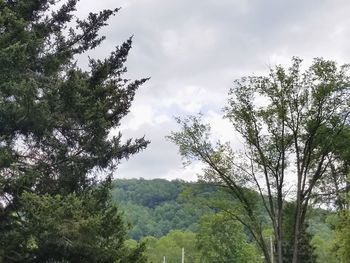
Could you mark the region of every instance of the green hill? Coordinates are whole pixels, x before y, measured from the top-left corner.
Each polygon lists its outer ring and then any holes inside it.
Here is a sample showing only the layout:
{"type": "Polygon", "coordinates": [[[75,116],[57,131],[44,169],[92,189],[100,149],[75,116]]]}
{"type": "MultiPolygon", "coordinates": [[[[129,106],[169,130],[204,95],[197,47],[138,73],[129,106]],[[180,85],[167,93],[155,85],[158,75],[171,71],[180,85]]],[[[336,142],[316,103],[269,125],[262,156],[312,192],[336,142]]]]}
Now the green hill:
{"type": "MultiPolygon", "coordinates": [[[[113,185],[112,194],[113,199],[117,202],[124,213],[125,220],[133,225],[129,233],[131,239],[138,240],[146,236],[153,236],[158,238],[166,235],[172,230],[183,230],[196,231],[197,224],[199,220],[204,214],[209,213],[211,209],[201,206],[195,205],[185,193],[191,188],[195,188],[195,184],[177,180],[173,181],[169,181],[161,179],[148,180],[140,179],[123,179],[114,181],[113,185]]],[[[202,189],[202,194],[209,191],[208,188],[202,189]]]]}
{"type": "MultiPolygon", "coordinates": [[[[193,257],[199,258],[206,251],[190,248],[197,242],[197,238],[201,237],[202,242],[211,242],[209,238],[214,238],[215,242],[221,243],[228,239],[224,235],[226,231],[236,235],[240,228],[232,220],[223,222],[230,229],[223,229],[221,220],[227,220],[218,213],[217,203],[221,207],[227,205],[230,209],[235,206],[236,200],[229,194],[212,185],[196,183],[191,183],[179,180],[169,181],[162,179],[147,180],[143,179],[118,179],[113,182],[112,195],[113,199],[124,213],[124,220],[130,224],[129,238],[138,241],[142,240],[147,241],[147,255],[151,258],[158,258],[163,257],[161,253],[170,254],[184,246],[193,251],[193,257]],[[191,242],[179,241],[191,239],[191,242]],[[220,238],[220,231],[224,232],[220,238]],[[175,245],[177,239],[180,243],[175,245]]],[[[334,216],[328,211],[320,209],[311,209],[308,218],[308,237],[306,242],[311,244],[310,248],[318,259],[317,262],[334,262],[334,254],[332,243],[334,239],[334,216]]],[[[266,230],[267,236],[271,235],[271,229],[268,218],[258,202],[256,208],[260,214],[261,222],[266,230]]],[[[248,251],[253,244],[249,232],[242,228],[248,241],[248,251]]],[[[244,191],[249,191],[252,198],[258,193],[244,188],[244,191]]],[[[257,255],[255,251],[249,254],[257,255]]],[[[287,203],[289,207],[294,203],[287,203]]]]}

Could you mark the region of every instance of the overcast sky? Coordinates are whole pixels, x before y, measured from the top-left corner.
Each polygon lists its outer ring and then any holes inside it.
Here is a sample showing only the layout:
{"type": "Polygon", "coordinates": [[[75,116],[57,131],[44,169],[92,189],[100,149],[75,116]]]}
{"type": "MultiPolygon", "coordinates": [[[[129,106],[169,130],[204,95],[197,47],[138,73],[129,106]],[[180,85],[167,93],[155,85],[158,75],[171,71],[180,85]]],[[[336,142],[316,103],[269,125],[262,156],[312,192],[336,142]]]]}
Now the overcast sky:
{"type": "MultiPolygon", "coordinates": [[[[200,172],[200,165],[196,164],[184,169],[175,145],[166,140],[165,136],[178,129],[173,116],[185,116],[202,112],[217,136],[225,140],[235,140],[230,124],[223,120],[221,112],[226,103],[228,91],[235,79],[252,74],[266,74],[271,66],[278,64],[289,65],[292,56],[299,56],[308,64],[313,58],[318,57],[335,60],[341,64],[350,62],[350,1],[342,0],[99,0],[81,0],[78,6],[79,17],[89,12],[109,8],[122,7],[118,14],[109,21],[109,25],[102,32],[107,38],[100,47],[88,54],[98,59],[105,57],[130,36],[134,35],[133,47],[128,59],[128,77],[135,79],[150,76],[151,80],[141,87],[137,94],[129,115],[124,119],[121,127],[124,136],[136,138],[145,135],[151,142],[147,150],[122,163],[115,174],[116,178],[156,178],[196,180],[196,174],[200,172]]],[[[86,64],[86,59],[82,58],[79,63],[86,64]]]]}

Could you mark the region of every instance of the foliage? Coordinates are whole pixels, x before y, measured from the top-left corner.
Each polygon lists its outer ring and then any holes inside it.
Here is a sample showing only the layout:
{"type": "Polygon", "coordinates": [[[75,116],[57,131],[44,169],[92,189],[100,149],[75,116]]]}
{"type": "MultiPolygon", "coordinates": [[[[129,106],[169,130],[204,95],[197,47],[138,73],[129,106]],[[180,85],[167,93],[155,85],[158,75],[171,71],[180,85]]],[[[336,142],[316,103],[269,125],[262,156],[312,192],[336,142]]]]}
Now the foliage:
{"type": "Polygon", "coordinates": [[[22,217],[26,220],[23,221],[25,232],[29,237],[30,247],[29,245],[25,262],[41,262],[53,260],[59,261],[78,262],[139,262],[137,261],[129,261],[129,259],[135,257],[140,248],[136,247],[133,251],[129,251],[124,245],[124,239],[126,235],[126,229],[122,227],[123,222],[116,206],[109,203],[103,204],[98,196],[103,189],[97,189],[86,193],[79,197],[75,194],[69,194],[66,196],[37,195],[32,193],[25,192],[22,196],[21,200],[23,203],[22,217]]]}
{"type": "MultiPolygon", "coordinates": [[[[347,210],[340,211],[338,221],[336,225],[336,236],[335,247],[337,255],[340,261],[340,262],[345,263],[349,261],[350,255],[350,234],[349,236],[350,230],[350,209],[345,209],[347,210]]],[[[350,200],[350,196],[348,193],[347,198],[347,200],[350,200]]]]}
{"type": "Polygon", "coordinates": [[[0,0],[0,199],[0,244],[1,250],[0,261],[9,262],[29,262],[37,257],[46,258],[48,250],[59,257],[62,245],[66,246],[64,258],[75,260],[75,252],[90,258],[92,263],[100,255],[103,262],[112,262],[111,256],[122,255],[123,248],[121,244],[125,230],[118,214],[113,206],[108,206],[109,195],[96,196],[93,189],[99,184],[104,184],[104,194],[110,186],[108,175],[105,182],[98,182],[95,176],[97,171],[113,172],[121,159],[127,158],[145,148],[148,143],[144,138],[123,140],[121,134],[114,131],[112,137],[111,130],[118,127],[122,118],[128,113],[136,91],[146,80],[129,81],[122,76],[126,71],[124,64],[131,46],[131,38],[115,49],[108,58],[101,60],[89,59],[89,70],[85,71],[77,67],[75,61],[76,56],[97,47],[104,38],[97,33],[118,10],[106,10],[96,13],[90,13],[86,19],[78,19],[74,14],[78,0],[57,1],[47,0],[0,0]],[[89,253],[96,253],[93,257],[86,252],[90,242],[80,251],[69,249],[65,237],[72,241],[72,245],[80,249],[84,240],[98,241],[89,253]],[[90,202],[98,205],[93,211],[90,202]],[[87,226],[95,226],[95,229],[87,230],[87,226]],[[67,223],[60,226],[60,219],[67,223]]]}
{"type": "Polygon", "coordinates": [[[224,213],[219,213],[217,214],[203,217],[200,222],[197,237],[197,241],[198,247],[201,253],[201,258],[200,262],[222,262],[220,263],[229,262],[238,262],[247,263],[249,262],[254,263],[259,262],[261,256],[258,252],[254,244],[248,242],[247,237],[241,224],[234,221],[224,213]]]}
{"type": "Polygon", "coordinates": [[[263,238],[263,229],[255,212],[256,202],[251,200],[247,192],[243,191],[243,187],[255,189],[260,195],[260,201],[269,217],[272,224],[277,245],[277,258],[279,263],[283,262],[283,228],[282,221],[285,198],[291,186],[295,195],[290,197],[295,199],[293,239],[293,263],[298,262],[300,241],[305,228],[305,220],[310,201],[323,191],[322,182],[332,174],[331,167],[343,164],[334,158],[336,146],[344,134],[349,116],[349,81],[347,64],[338,68],[335,62],[322,59],[315,59],[313,64],[303,72],[301,68],[301,59],[293,57],[292,66],[288,69],[278,66],[266,77],[249,76],[236,81],[234,86],[230,91],[228,105],[225,110],[225,117],[232,123],[235,130],[244,140],[244,152],[240,153],[231,148],[230,144],[218,142],[214,146],[210,136],[210,126],[202,123],[200,117],[191,117],[178,121],[183,130],[170,134],[169,139],[178,145],[180,153],[186,161],[190,162],[194,160],[203,162],[206,166],[203,179],[226,187],[240,202],[241,210],[236,219],[245,224],[261,249],[267,261],[269,261],[269,250],[263,238]],[[287,176],[295,175],[293,180],[286,180],[287,176]]]}
{"type": "MultiPolygon", "coordinates": [[[[283,216],[283,224],[282,222],[283,230],[283,262],[287,263],[292,261],[293,255],[293,246],[295,222],[294,216],[295,206],[296,206],[295,202],[286,202],[284,207],[283,216]]],[[[311,241],[312,237],[310,233],[308,228],[309,220],[305,225],[304,229],[302,229],[299,238],[299,251],[298,260],[299,262],[312,263],[316,262],[316,257],[315,248],[311,241]]]]}
{"type": "MultiPolygon", "coordinates": [[[[113,187],[111,191],[114,201],[117,202],[124,213],[126,219],[132,226],[129,232],[130,238],[138,240],[146,236],[153,236],[159,238],[166,235],[172,230],[195,231],[197,223],[202,215],[209,212],[211,209],[207,207],[202,207],[196,200],[182,196],[185,190],[194,188],[195,184],[175,180],[170,182],[162,179],[147,180],[141,179],[139,180],[135,179],[123,180],[119,179],[113,182],[113,187]]],[[[204,189],[199,193],[205,194],[208,189],[204,189]]]]}
{"type": "Polygon", "coordinates": [[[142,178],[138,179],[120,180],[114,180],[113,185],[112,194],[114,199],[120,202],[128,201],[142,206],[150,208],[154,208],[158,206],[167,201],[175,200],[182,191],[184,187],[185,183],[177,180],[170,182],[166,180],[162,179],[145,180],[142,178]]]}
{"type": "Polygon", "coordinates": [[[146,249],[145,253],[150,263],[151,262],[162,262],[165,255],[166,263],[176,263],[181,262],[182,248],[184,248],[185,254],[185,262],[191,262],[195,263],[198,262],[198,251],[196,248],[196,241],[195,234],[191,232],[187,231],[183,232],[184,231],[174,230],[167,235],[162,237],[158,240],[153,237],[146,237],[142,240],[146,243],[146,249]]]}
{"type": "Polygon", "coordinates": [[[311,241],[311,245],[315,248],[314,252],[316,256],[317,262],[322,263],[322,262],[335,263],[340,262],[336,254],[334,247],[336,243],[335,236],[336,236],[335,227],[338,216],[336,214],[332,214],[324,215],[323,213],[320,215],[314,215],[310,218],[309,223],[308,231],[314,236],[311,241]]]}
{"type": "MultiPolygon", "coordinates": [[[[232,239],[240,236],[246,245],[254,251],[253,247],[256,247],[249,232],[236,222],[231,214],[241,212],[234,208],[237,202],[226,190],[211,184],[181,182],[175,181],[164,181],[164,185],[157,180],[156,186],[165,189],[172,184],[181,185],[180,189],[174,199],[164,201],[152,209],[143,205],[142,194],[135,199],[134,191],[144,192],[143,186],[149,190],[154,180],[138,180],[134,179],[128,180],[117,179],[113,184],[112,193],[119,193],[114,196],[125,216],[131,222],[132,226],[129,236],[138,240],[142,239],[147,245],[147,255],[157,258],[157,262],[162,260],[163,256],[157,252],[156,242],[173,230],[191,231],[196,234],[196,243],[200,236],[206,237],[206,249],[197,249],[199,263],[205,259],[200,256],[211,251],[209,247],[210,241],[220,246],[219,250],[224,247],[235,248],[232,239]],[[187,212],[182,214],[183,228],[177,228],[176,217],[178,206],[187,212]],[[223,235],[214,235],[218,232],[213,230],[232,229],[233,233],[239,229],[239,234],[233,234],[227,238],[223,235]],[[196,213],[196,217],[190,217],[188,211],[196,213]],[[230,244],[222,246],[221,244],[230,244]]],[[[305,254],[304,262],[308,262],[310,248],[319,263],[327,262],[331,263],[339,261],[334,250],[335,234],[334,228],[337,223],[337,216],[330,211],[319,209],[310,209],[307,218],[308,226],[304,237],[301,241],[302,250],[305,254]]],[[[293,211],[295,204],[287,201],[284,213],[284,239],[289,241],[284,243],[285,259],[290,261],[293,234],[293,211]]],[[[260,205],[257,204],[259,217],[263,226],[263,239],[268,243],[273,231],[267,219],[268,217],[260,205]]],[[[136,241],[129,241],[134,247],[138,246],[136,241]]],[[[254,192],[250,192],[250,197],[255,201],[254,192]]],[[[146,197],[152,199],[151,193],[146,197]]],[[[168,246],[176,246],[173,242],[168,246]]],[[[153,193],[158,196],[158,192],[153,193]]]]}

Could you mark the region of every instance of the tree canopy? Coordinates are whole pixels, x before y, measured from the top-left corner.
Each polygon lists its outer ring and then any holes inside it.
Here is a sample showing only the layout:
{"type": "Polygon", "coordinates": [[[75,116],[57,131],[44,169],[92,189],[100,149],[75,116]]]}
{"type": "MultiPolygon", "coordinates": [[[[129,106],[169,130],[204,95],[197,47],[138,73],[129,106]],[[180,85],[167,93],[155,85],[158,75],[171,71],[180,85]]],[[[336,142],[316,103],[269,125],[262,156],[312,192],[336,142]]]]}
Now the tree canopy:
{"type": "Polygon", "coordinates": [[[78,67],[75,60],[76,56],[97,47],[105,38],[97,33],[119,9],[90,13],[86,19],[76,18],[75,13],[77,0],[60,1],[44,0],[0,0],[0,202],[0,261],[9,262],[42,262],[53,259],[62,260],[97,262],[121,262],[127,258],[127,253],[122,253],[125,230],[122,222],[114,207],[109,201],[110,177],[121,159],[127,158],[145,148],[149,142],[143,138],[124,140],[117,130],[121,119],[128,113],[136,91],[147,79],[131,81],[122,76],[127,72],[125,64],[132,42],[131,38],[116,48],[106,59],[98,60],[90,58],[88,70],[84,70],[78,67]],[[97,180],[96,172],[102,172],[107,175],[102,181],[97,180]],[[87,231],[90,226],[95,229],[87,231]],[[57,222],[65,222],[60,226],[57,222]],[[89,242],[81,242],[90,238],[89,242]]]}
{"type": "MultiPolygon", "coordinates": [[[[344,167],[342,163],[335,158],[337,143],[345,135],[349,121],[349,86],[348,65],[338,67],[335,62],[322,59],[315,59],[312,65],[303,72],[300,58],[293,58],[292,65],[288,70],[279,65],[271,71],[268,76],[251,76],[235,81],[234,87],[230,90],[228,104],[225,110],[225,117],[232,123],[235,130],[244,140],[244,150],[239,152],[226,143],[212,144],[210,137],[210,126],[202,123],[199,117],[192,117],[179,121],[183,131],[173,133],[169,138],[178,145],[181,155],[189,161],[198,160],[207,165],[203,178],[227,188],[240,201],[242,213],[236,214],[236,219],[248,227],[268,262],[271,257],[262,233],[262,228],[259,217],[255,212],[256,201],[251,199],[248,191],[242,191],[243,187],[254,189],[260,193],[260,201],[270,218],[277,245],[277,262],[283,262],[283,214],[286,196],[295,200],[292,250],[294,263],[299,261],[300,238],[305,228],[305,220],[310,202],[314,200],[315,196],[322,193],[325,189],[322,185],[332,173],[332,167],[344,167]]],[[[346,176],[345,172],[337,174],[342,178],[346,176]]]]}
{"type": "Polygon", "coordinates": [[[198,248],[201,252],[201,258],[200,262],[204,263],[219,262],[223,263],[228,262],[256,263],[261,262],[261,256],[258,252],[255,245],[249,241],[243,227],[239,222],[233,220],[224,212],[223,212],[212,215],[203,216],[200,222],[197,237],[198,248]]]}

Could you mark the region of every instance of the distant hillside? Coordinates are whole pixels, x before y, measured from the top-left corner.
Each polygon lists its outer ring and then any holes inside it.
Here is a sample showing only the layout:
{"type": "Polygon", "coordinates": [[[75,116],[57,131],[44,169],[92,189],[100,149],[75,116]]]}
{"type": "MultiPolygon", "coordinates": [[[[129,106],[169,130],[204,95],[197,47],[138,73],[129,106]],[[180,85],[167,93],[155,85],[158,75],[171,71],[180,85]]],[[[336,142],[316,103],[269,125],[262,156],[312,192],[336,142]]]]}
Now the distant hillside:
{"type": "MultiPolygon", "coordinates": [[[[113,182],[112,196],[125,214],[125,219],[133,226],[130,231],[130,238],[137,240],[145,236],[151,236],[160,237],[166,235],[172,230],[186,230],[195,231],[199,220],[203,215],[210,212],[210,209],[202,206],[194,205],[192,201],[186,196],[186,192],[190,189],[195,188],[195,184],[177,180],[173,181],[169,181],[162,179],[147,180],[141,179],[122,179],[113,182]]],[[[214,189],[205,188],[201,190],[201,195],[213,191],[214,189]]]]}
{"type": "MultiPolygon", "coordinates": [[[[166,249],[175,250],[174,245],[169,245],[167,242],[176,236],[181,235],[186,236],[186,240],[191,237],[191,242],[185,246],[187,250],[192,250],[197,253],[198,251],[190,247],[195,240],[194,235],[200,232],[199,221],[204,216],[212,216],[212,214],[219,211],[215,206],[216,202],[222,204],[227,204],[229,208],[235,206],[236,200],[229,194],[224,191],[219,191],[216,186],[185,182],[177,180],[173,181],[169,181],[161,179],[148,180],[140,179],[135,179],[125,180],[114,180],[112,191],[113,200],[117,202],[120,208],[124,213],[124,217],[131,226],[129,237],[135,240],[139,240],[145,237],[152,243],[147,245],[148,256],[162,259],[166,249]],[[157,253],[151,249],[157,247],[157,253]]],[[[307,237],[318,259],[317,262],[327,262],[331,263],[336,262],[332,250],[332,243],[335,237],[334,227],[336,220],[336,216],[328,211],[320,209],[310,209],[308,216],[308,222],[307,237]]],[[[271,230],[270,224],[266,213],[258,203],[256,212],[260,213],[261,222],[268,234],[271,230]]],[[[248,190],[254,200],[257,193],[247,189],[242,189],[247,192],[248,190]]],[[[252,240],[247,231],[245,231],[249,240],[252,240]]],[[[294,205],[291,203],[285,203],[289,206],[294,205]]],[[[226,222],[225,225],[233,223],[231,222],[226,222]]],[[[182,245],[177,248],[181,250],[182,245]]],[[[288,219],[285,223],[289,224],[288,219]]]]}
{"type": "MultiPolygon", "coordinates": [[[[158,238],[166,235],[173,230],[191,231],[196,232],[199,221],[201,217],[218,211],[217,204],[221,207],[224,203],[229,207],[234,207],[237,201],[231,195],[224,191],[219,191],[217,187],[209,184],[191,183],[179,180],[169,181],[162,179],[144,180],[146,179],[118,179],[113,182],[112,197],[124,213],[124,218],[131,226],[129,237],[135,240],[139,240],[143,237],[148,236],[153,236],[158,238]]],[[[262,224],[268,226],[269,222],[267,215],[260,205],[257,204],[257,212],[261,214],[262,224]]],[[[251,194],[252,198],[256,199],[258,194],[256,192],[246,189],[251,194]]]]}

